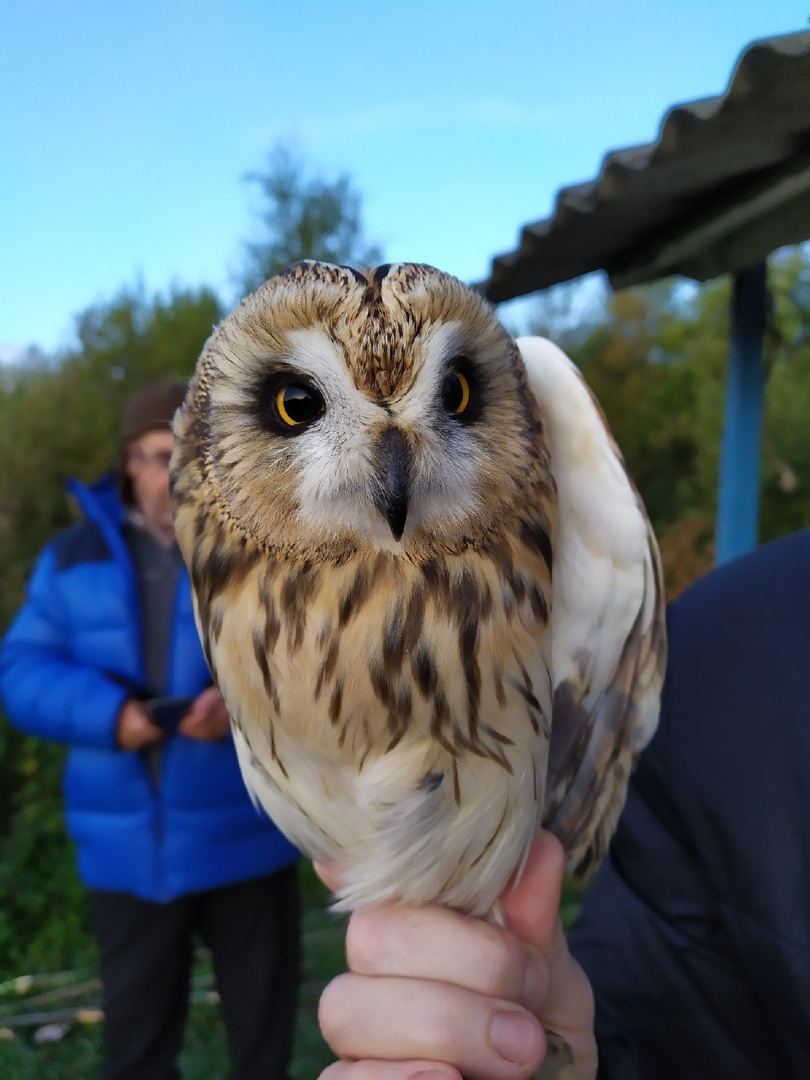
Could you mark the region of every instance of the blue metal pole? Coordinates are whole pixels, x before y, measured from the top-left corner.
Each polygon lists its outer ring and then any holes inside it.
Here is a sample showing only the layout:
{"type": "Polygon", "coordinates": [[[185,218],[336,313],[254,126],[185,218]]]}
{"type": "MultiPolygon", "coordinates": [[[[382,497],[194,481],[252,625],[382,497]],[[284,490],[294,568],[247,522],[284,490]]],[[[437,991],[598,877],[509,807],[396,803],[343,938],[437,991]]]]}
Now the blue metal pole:
{"type": "Polygon", "coordinates": [[[723,563],[754,548],[757,542],[761,437],[765,379],[763,359],[763,344],[768,304],[766,265],[764,261],[734,274],[731,304],[730,346],[720,468],[716,544],[716,562],[723,563]]]}

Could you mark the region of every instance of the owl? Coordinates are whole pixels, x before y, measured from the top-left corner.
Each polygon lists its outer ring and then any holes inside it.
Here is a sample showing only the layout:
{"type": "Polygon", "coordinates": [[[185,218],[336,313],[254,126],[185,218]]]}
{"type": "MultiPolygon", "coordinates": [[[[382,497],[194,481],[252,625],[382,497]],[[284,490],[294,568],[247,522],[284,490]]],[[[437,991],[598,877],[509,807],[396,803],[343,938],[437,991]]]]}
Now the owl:
{"type": "Polygon", "coordinates": [[[235,743],[247,788],[294,844],[318,861],[333,860],[341,867],[340,909],[389,899],[443,903],[476,916],[490,914],[542,825],[561,838],[570,870],[583,873],[602,856],[623,803],[632,764],[655,730],[665,658],[662,577],[658,549],[643,507],[600,410],[575,367],[557,347],[539,338],[512,339],[483,299],[455,278],[426,265],[400,264],[365,270],[304,261],[269,280],[220,324],[206,345],[175,426],[172,484],[178,541],[190,571],[199,628],[211,670],[230,711],[235,743]]]}

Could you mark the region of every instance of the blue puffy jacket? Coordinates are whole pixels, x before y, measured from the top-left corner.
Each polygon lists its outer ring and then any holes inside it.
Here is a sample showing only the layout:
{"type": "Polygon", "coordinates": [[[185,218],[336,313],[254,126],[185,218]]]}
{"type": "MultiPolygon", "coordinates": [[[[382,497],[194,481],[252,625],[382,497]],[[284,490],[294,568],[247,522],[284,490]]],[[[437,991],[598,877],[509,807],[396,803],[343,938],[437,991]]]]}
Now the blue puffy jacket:
{"type": "MultiPolygon", "coordinates": [[[[80,875],[89,887],[159,901],[263,875],[293,861],[298,854],[273,825],[254,808],[243,785],[232,739],[209,743],[172,734],[163,745],[159,783],[154,783],[142,753],[122,751],[115,746],[116,716],[129,696],[144,696],[144,658],[135,572],[121,531],[124,516],[112,474],[90,488],[75,482],[70,486],[87,519],[57,536],[42,552],[29,582],[28,596],[0,647],[0,687],[9,717],[24,731],[70,746],[63,779],[68,831],[77,845],[80,875]]],[[[189,581],[183,571],[177,588],[166,694],[193,697],[211,683],[194,622],[189,581]]]]}

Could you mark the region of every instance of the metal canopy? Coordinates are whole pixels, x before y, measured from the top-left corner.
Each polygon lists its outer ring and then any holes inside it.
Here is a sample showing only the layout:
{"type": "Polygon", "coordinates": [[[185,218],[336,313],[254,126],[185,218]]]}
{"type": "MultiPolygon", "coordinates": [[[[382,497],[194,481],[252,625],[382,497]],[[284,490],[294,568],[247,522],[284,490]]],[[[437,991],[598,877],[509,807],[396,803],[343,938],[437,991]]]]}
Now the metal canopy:
{"type": "Polygon", "coordinates": [[[595,181],[560,189],[552,217],[524,226],[517,250],[493,258],[490,277],[476,287],[492,302],[505,301],[602,269],[615,289],[678,273],[701,281],[757,263],[778,247],[810,239],[810,32],[800,32],[750,43],[740,56],[725,94],[672,107],[664,116],[656,142],[609,152],[595,181]]]}

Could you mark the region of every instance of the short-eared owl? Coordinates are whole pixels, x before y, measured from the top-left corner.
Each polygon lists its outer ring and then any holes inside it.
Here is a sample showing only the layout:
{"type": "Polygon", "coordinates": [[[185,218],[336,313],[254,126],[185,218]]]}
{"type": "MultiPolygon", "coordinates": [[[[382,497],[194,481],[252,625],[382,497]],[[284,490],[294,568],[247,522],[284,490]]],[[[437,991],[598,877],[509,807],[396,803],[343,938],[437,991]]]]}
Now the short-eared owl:
{"type": "Polygon", "coordinates": [[[265,283],[216,329],[205,348],[176,425],[173,486],[178,538],[190,568],[200,628],[212,672],[226,700],[246,785],[287,835],[309,855],[341,864],[343,907],[388,898],[443,902],[473,914],[489,913],[542,823],[561,838],[572,870],[585,869],[603,853],[621,807],[633,762],[654,731],[666,653],[659,553],[643,507],[597,405],[573,365],[553,344],[538,338],[512,339],[483,300],[453,277],[423,265],[402,264],[366,270],[303,262],[265,283]]]}

